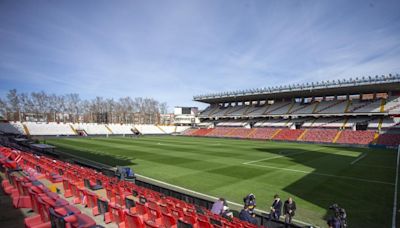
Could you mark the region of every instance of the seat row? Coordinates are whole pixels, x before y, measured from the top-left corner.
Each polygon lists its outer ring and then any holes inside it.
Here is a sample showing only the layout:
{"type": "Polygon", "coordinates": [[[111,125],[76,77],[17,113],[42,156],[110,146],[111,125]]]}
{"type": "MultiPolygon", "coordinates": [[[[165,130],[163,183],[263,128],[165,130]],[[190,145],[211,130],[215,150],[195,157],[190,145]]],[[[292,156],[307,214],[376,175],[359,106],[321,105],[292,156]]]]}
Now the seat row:
{"type": "MultiPolygon", "coordinates": [[[[57,221],[62,221],[64,227],[80,227],[84,228],[89,227],[93,227],[97,224],[91,217],[83,213],[76,207],[72,205],[66,200],[59,196],[58,194],[51,191],[39,180],[45,178],[50,178],[45,174],[40,174],[37,170],[27,168],[27,166],[20,166],[24,156],[18,155],[15,154],[5,148],[0,148],[0,163],[7,178],[2,181],[1,185],[5,193],[11,196],[13,205],[16,208],[31,208],[35,215],[25,218],[24,221],[25,227],[31,228],[47,228],[54,227],[54,223],[57,221]]],[[[55,182],[59,182],[60,178],[50,179],[55,182]]]]}
{"type": "Polygon", "coordinates": [[[191,129],[184,132],[184,135],[191,136],[219,137],[253,139],[268,139],[273,140],[296,141],[310,142],[329,143],[352,144],[366,145],[371,144],[375,144],[391,146],[396,146],[400,145],[400,134],[390,133],[392,134],[382,134],[378,136],[374,130],[359,130],[355,131],[351,130],[342,130],[326,128],[311,128],[299,129],[277,128],[254,128],[250,129],[246,128],[226,127],[221,128],[217,127],[218,128],[200,129],[191,129]]]}
{"type": "Polygon", "coordinates": [[[14,207],[19,208],[31,208],[37,215],[25,218],[25,227],[51,227],[51,223],[55,221],[63,223],[63,227],[91,227],[96,225],[95,219],[98,215],[105,224],[115,223],[119,228],[174,227],[178,226],[201,228],[224,227],[231,228],[252,228],[256,226],[235,218],[230,221],[218,215],[212,214],[207,208],[199,207],[145,188],[136,185],[128,181],[121,181],[113,177],[108,177],[91,169],[43,156],[39,156],[29,153],[0,147],[0,161],[7,174],[7,179],[2,182],[3,189],[12,196],[14,207]],[[53,192],[41,182],[48,182],[52,185],[58,186],[60,195],[53,192]],[[90,213],[82,213],[76,206],[86,207],[90,213]]]}

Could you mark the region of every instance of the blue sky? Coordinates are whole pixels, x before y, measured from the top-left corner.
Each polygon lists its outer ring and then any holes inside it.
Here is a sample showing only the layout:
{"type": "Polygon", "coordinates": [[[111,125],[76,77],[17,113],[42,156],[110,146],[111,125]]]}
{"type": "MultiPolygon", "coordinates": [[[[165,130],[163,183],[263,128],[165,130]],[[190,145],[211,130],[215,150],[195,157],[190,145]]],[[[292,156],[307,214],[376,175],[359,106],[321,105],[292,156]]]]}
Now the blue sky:
{"type": "Polygon", "coordinates": [[[400,73],[400,1],[347,1],[310,0],[304,1],[199,0],[161,1],[24,1],[0,0],[0,97],[4,96],[9,89],[15,88],[22,92],[43,91],[60,94],[78,92],[82,98],[135,96],[149,97],[168,102],[170,107],[181,105],[200,105],[192,100],[193,95],[266,86],[392,73],[400,73]]]}

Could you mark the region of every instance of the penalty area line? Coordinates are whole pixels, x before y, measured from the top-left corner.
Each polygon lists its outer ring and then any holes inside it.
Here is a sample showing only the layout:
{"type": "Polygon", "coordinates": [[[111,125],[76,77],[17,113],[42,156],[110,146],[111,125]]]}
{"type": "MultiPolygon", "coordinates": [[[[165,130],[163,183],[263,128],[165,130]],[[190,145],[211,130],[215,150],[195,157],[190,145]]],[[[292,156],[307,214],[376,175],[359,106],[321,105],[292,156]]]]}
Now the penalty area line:
{"type": "Polygon", "coordinates": [[[362,155],[358,157],[350,163],[352,165],[359,161],[367,156],[368,153],[366,153],[362,154],[362,155]]]}
{"type": "Polygon", "coordinates": [[[280,155],[266,158],[257,160],[250,161],[242,163],[242,164],[246,165],[259,162],[262,161],[272,160],[275,159],[279,158],[292,156],[307,153],[305,152],[296,152],[298,153],[293,153],[285,155],[280,155]]]}

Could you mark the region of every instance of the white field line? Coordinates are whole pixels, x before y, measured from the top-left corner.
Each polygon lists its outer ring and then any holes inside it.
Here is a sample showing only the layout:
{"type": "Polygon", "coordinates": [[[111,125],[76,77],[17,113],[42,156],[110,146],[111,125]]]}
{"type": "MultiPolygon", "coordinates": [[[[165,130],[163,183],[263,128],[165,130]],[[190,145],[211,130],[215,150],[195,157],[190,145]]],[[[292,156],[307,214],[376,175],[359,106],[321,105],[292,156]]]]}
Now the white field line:
{"type": "Polygon", "coordinates": [[[396,228],[396,221],[397,205],[397,201],[398,183],[399,164],[400,150],[400,146],[399,144],[397,155],[396,173],[395,182],[394,198],[393,207],[392,224],[392,228],[396,228]]]}
{"type": "Polygon", "coordinates": [[[245,164],[248,165],[262,167],[266,168],[279,170],[291,172],[303,173],[307,174],[323,176],[332,177],[336,178],[341,179],[353,180],[363,182],[374,183],[388,185],[395,185],[394,183],[379,181],[367,179],[351,177],[342,176],[316,172],[310,171],[298,170],[294,169],[284,168],[272,166],[265,165],[249,164],[245,164]]]}
{"type": "Polygon", "coordinates": [[[262,161],[271,160],[284,157],[292,156],[300,154],[303,154],[307,152],[296,152],[298,153],[294,153],[285,155],[280,155],[266,158],[257,160],[250,161],[242,163],[243,164],[247,165],[252,163],[256,163],[262,161]]]}
{"type": "Polygon", "coordinates": [[[367,156],[368,153],[365,153],[363,154],[354,160],[350,163],[352,165],[359,161],[367,156]]]}
{"type": "MultiPolygon", "coordinates": [[[[178,186],[165,182],[148,177],[142,175],[136,174],[135,173],[136,176],[146,180],[146,179],[163,185],[173,187],[173,189],[178,189],[184,192],[187,192],[192,194],[195,196],[201,196],[209,200],[217,200],[218,198],[214,196],[212,196],[198,192],[185,188],[178,186]]],[[[294,222],[300,224],[307,226],[311,226],[312,228],[311,224],[304,222],[299,220],[293,219],[294,222]]],[[[231,201],[227,201],[228,203],[229,204],[234,205],[237,207],[242,208],[243,206],[243,204],[236,203],[231,201]]],[[[257,209],[254,210],[256,211],[263,214],[269,214],[269,212],[257,209]]]]}

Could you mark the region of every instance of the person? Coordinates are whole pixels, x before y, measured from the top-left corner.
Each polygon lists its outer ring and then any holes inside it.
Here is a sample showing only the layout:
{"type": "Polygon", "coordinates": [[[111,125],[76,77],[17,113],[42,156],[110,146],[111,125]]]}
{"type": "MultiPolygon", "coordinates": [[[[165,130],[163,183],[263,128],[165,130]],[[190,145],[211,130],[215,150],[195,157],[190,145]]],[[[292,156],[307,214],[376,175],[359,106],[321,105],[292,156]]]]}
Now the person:
{"type": "Polygon", "coordinates": [[[232,221],[233,219],[233,213],[230,211],[228,206],[224,206],[223,208],[223,212],[222,212],[221,216],[229,221],[232,221]]]}
{"type": "Polygon", "coordinates": [[[272,206],[270,207],[271,211],[270,214],[270,218],[275,220],[279,220],[281,214],[282,204],[282,203],[280,199],[279,195],[276,194],[274,197],[274,200],[272,206]]]}
{"type": "Polygon", "coordinates": [[[250,194],[245,197],[244,196],[243,202],[244,200],[244,206],[247,206],[249,210],[249,212],[252,216],[254,214],[254,210],[256,206],[256,198],[254,194],[252,193],[250,193],[250,194]]]}
{"type": "Polygon", "coordinates": [[[244,208],[240,211],[239,215],[239,219],[243,221],[244,221],[257,225],[257,221],[255,217],[255,214],[251,215],[249,211],[249,207],[248,206],[244,206],[244,208]]]}
{"type": "Polygon", "coordinates": [[[283,210],[285,217],[285,227],[288,227],[290,223],[291,225],[292,219],[294,217],[296,209],[296,204],[290,196],[284,203],[283,210]]]}
{"type": "Polygon", "coordinates": [[[329,228],[342,228],[342,224],[340,218],[336,217],[333,217],[328,220],[328,224],[329,228]]]}
{"type": "Polygon", "coordinates": [[[211,211],[213,214],[220,215],[222,214],[224,205],[225,205],[225,199],[223,198],[219,198],[213,205],[211,211]]]}

